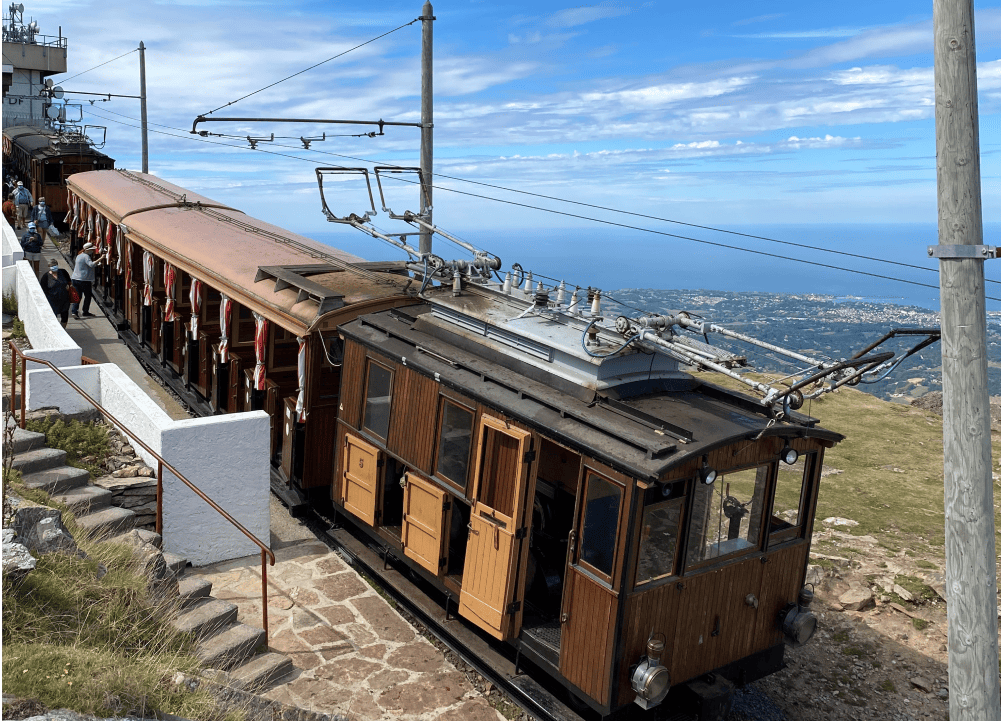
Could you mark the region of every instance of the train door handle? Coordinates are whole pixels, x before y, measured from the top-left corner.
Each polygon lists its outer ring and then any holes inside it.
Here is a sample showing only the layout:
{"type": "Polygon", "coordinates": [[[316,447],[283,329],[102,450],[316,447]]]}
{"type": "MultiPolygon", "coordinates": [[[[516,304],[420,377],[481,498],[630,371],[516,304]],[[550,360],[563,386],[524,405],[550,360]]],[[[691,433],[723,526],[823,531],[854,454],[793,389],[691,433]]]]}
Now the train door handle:
{"type": "Polygon", "coordinates": [[[711,637],[716,637],[719,635],[721,628],[720,616],[716,614],[713,631],[711,633],[711,637]]]}

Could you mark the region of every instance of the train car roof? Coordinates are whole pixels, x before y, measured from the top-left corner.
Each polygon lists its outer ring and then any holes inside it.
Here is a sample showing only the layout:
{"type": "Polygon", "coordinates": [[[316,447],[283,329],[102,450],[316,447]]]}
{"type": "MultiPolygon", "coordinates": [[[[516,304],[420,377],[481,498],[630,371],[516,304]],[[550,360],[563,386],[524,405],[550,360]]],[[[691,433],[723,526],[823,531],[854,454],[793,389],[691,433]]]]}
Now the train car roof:
{"type": "Polygon", "coordinates": [[[482,356],[469,346],[459,347],[420,317],[428,306],[368,314],[340,328],[341,334],[439,381],[444,385],[537,429],[548,437],[578,449],[633,477],[653,482],[673,468],[724,445],[763,437],[816,438],[831,444],[844,439],[840,434],[817,426],[816,420],[796,413],[793,422],[772,420],[748,397],[689,377],[684,381],[663,381],[627,398],[591,390],[586,398],[524,375],[503,362],[496,352],[485,348],[482,356]]]}
{"type": "Polygon", "coordinates": [[[52,129],[29,126],[13,126],[3,129],[3,134],[13,143],[35,157],[44,156],[57,157],[63,155],[89,155],[109,157],[94,148],[84,140],[71,140],[82,137],[77,135],[65,136],[69,141],[53,146],[53,140],[61,135],[52,129]]]}
{"type": "Polygon", "coordinates": [[[124,226],[126,237],[180,269],[298,335],[320,326],[325,316],[348,305],[403,295],[410,281],[407,277],[381,271],[380,264],[367,264],[358,257],[258,219],[149,174],[119,170],[76,173],[66,182],[73,192],[111,221],[124,226]]]}

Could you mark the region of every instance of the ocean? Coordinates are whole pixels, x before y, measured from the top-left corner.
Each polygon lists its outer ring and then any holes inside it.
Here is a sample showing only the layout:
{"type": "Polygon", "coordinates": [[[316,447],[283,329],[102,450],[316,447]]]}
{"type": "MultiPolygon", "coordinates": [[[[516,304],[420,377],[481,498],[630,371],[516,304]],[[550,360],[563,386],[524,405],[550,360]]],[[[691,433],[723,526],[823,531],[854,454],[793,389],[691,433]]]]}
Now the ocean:
{"type": "MultiPolygon", "coordinates": [[[[831,296],[838,300],[912,306],[937,311],[939,307],[937,262],[927,256],[927,247],[938,242],[935,224],[857,224],[729,226],[731,231],[804,245],[797,247],[729,234],[649,221],[642,224],[663,232],[746,249],[738,250],[638,231],[618,229],[586,228],[457,231],[452,234],[501,257],[506,270],[516,261],[545,283],[564,279],[569,286],[593,287],[609,290],[630,288],[747,291],[831,296]],[[915,266],[911,268],[825,252],[819,248],[884,259],[915,266]],[[772,254],[778,258],[746,251],[772,254]],[[871,273],[866,275],[841,269],[871,273]]],[[[372,260],[403,259],[403,252],[350,228],[307,233],[309,237],[372,260]]],[[[1001,312],[1001,260],[986,261],[987,290],[987,310],[1001,312]]],[[[436,235],[434,252],[447,259],[469,257],[467,252],[436,235]]],[[[986,223],[983,243],[990,245],[1001,243],[1001,223],[986,223]]],[[[417,237],[413,236],[410,243],[416,247],[417,237]]]]}

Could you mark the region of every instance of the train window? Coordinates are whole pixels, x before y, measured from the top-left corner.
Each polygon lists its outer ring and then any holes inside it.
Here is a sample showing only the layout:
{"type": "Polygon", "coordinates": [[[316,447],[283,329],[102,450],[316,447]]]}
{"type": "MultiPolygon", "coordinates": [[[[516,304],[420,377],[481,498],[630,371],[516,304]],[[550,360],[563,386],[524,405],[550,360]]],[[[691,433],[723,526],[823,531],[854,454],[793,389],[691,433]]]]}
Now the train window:
{"type": "Polygon", "coordinates": [[[594,473],[589,473],[587,479],[585,501],[581,534],[579,562],[590,567],[607,581],[611,582],[615,552],[618,527],[618,522],[623,490],[621,486],[594,473]]]}
{"type": "Polygon", "coordinates": [[[442,397],[436,468],[436,474],[464,490],[466,483],[473,428],[474,415],[472,411],[442,397]]]}
{"type": "Polygon", "coordinates": [[[758,548],[760,541],[761,519],[768,480],[773,464],[721,475],[712,485],[696,483],[691,522],[689,526],[687,564],[691,565],[758,548]]]}
{"type": "MultiPolygon", "coordinates": [[[[800,527],[805,517],[804,508],[806,482],[816,458],[816,453],[801,456],[799,462],[790,467],[780,463],[777,477],[773,507],[769,530],[770,534],[776,534],[800,527]]],[[[794,531],[790,534],[779,534],[795,536],[799,534],[794,531]]]]}
{"type": "Polygon", "coordinates": [[[392,373],[389,369],[369,360],[365,409],[363,427],[382,439],[388,438],[392,380],[392,373]]]}
{"type": "Polygon", "coordinates": [[[47,185],[57,185],[61,184],[62,180],[61,166],[56,163],[47,163],[43,166],[44,170],[43,183],[47,185]]]}
{"type": "Polygon", "coordinates": [[[672,575],[674,571],[679,532],[684,504],[684,482],[665,485],[658,484],[646,490],[644,496],[644,505],[640,537],[639,555],[636,574],[636,585],[672,575]]]}

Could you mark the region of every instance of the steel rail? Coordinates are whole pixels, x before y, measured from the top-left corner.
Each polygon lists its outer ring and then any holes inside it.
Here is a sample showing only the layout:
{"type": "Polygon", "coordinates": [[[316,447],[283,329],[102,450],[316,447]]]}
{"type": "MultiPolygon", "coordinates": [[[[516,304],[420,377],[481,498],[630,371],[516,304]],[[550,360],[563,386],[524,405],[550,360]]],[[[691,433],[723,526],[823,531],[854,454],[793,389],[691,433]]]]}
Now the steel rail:
{"type": "MultiPolygon", "coordinates": [[[[275,565],[275,556],[272,550],[170,464],[161,456],[140,439],[112,414],[73,381],[57,367],[49,361],[26,356],[23,351],[10,339],[8,343],[12,353],[19,358],[21,369],[21,390],[19,427],[24,430],[26,423],[26,365],[28,361],[46,366],[61,378],[82,397],[132,440],[156,459],[158,464],[157,479],[156,532],[162,534],[162,514],[163,470],[168,470],[198,496],[259,547],[261,552],[262,584],[262,603],[263,623],[266,639],[269,639],[267,593],[267,561],[270,560],[270,565],[275,565]]],[[[13,377],[11,387],[11,407],[14,406],[17,378],[13,377]]],[[[14,358],[12,354],[12,376],[14,367],[14,358]]]]}

